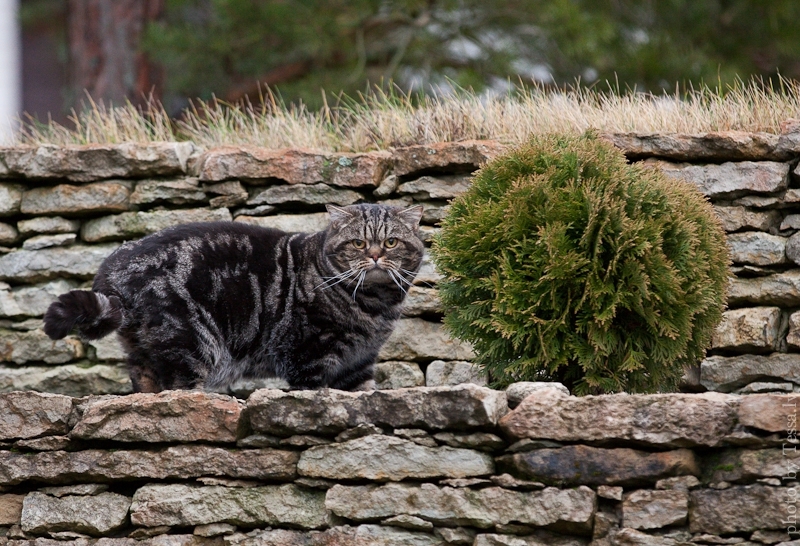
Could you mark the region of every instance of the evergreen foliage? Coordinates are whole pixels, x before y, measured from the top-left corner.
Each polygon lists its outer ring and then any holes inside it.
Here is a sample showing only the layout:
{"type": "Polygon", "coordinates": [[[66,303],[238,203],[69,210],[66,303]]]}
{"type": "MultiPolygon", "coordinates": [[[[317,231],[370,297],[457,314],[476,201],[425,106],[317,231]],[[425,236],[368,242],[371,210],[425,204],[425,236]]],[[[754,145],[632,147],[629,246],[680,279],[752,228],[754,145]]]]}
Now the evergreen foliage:
{"type": "Polygon", "coordinates": [[[479,361],[498,386],[521,380],[552,380],[564,382],[576,394],[667,391],[675,389],[686,365],[700,361],[724,307],[729,261],[725,236],[710,204],[693,185],[670,179],[655,169],[628,164],[622,153],[593,134],[579,136],[541,136],[484,166],[477,174],[469,191],[454,201],[434,246],[434,260],[445,278],[439,289],[447,312],[445,323],[453,334],[474,344],[479,361]]]}

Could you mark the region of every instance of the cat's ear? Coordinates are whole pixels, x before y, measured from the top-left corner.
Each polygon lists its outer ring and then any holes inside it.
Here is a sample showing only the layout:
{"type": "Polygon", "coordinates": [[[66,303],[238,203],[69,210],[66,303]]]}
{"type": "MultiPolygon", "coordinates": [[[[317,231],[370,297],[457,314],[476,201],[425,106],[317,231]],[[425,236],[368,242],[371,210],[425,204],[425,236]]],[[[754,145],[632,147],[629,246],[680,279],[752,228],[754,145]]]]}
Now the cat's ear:
{"type": "Polygon", "coordinates": [[[422,205],[414,205],[398,212],[398,217],[405,223],[414,229],[418,227],[423,215],[423,209],[422,205]]]}
{"type": "Polygon", "coordinates": [[[344,208],[329,204],[327,204],[326,208],[330,216],[331,223],[340,223],[345,222],[353,218],[353,214],[344,208]]]}

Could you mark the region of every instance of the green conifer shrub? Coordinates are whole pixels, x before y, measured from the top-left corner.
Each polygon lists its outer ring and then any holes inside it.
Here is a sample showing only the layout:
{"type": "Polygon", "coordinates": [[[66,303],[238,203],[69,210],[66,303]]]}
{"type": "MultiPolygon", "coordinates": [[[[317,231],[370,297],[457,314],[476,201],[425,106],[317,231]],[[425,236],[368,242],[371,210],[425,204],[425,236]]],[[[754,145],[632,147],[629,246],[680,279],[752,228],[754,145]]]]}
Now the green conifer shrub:
{"type": "Polygon", "coordinates": [[[433,258],[444,279],[439,290],[446,309],[445,324],[455,336],[473,343],[480,362],[498,387],[520,380],[553,380],[563,382],[576,394],[615,392],[662,392],[676,389],[685,367],[702,359],[724,307],[730,260],[724,234],[710,204],[695,186],[668,178],[657,170],[628,164],[622,153],[590,132],[582,136],[542,136],[487,164],[476,175],[470,190],[454,201],[433,247],[433,258]]]}

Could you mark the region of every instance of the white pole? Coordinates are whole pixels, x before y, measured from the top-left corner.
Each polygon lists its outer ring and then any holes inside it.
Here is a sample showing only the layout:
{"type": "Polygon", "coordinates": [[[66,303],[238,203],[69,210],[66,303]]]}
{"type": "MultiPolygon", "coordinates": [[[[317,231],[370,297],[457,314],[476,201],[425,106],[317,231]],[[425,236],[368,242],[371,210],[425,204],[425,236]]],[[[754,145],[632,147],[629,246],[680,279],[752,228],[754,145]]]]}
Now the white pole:
{"type": "Polygon", "coordinates": [[[14,131],[21,110],[21,53],[19,19],[19,0],[0,0],[0,145],[12,143],[14,131]]]}

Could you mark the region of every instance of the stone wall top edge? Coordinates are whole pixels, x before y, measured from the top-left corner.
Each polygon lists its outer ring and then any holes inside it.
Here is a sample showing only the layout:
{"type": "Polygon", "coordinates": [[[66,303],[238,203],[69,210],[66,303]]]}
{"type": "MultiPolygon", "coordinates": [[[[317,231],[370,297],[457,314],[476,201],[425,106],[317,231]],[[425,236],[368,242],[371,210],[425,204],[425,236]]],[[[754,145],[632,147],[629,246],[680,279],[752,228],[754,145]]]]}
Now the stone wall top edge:
{"type": "MultiPolygon", "coordinates": [[[[167,142],[69,145],[21,145],[0,147],[0,179],[33,179],[62,178],[79,182],[107,178],[182,175],[202,175],[208,164],[221,158],[244,163],[272,162],[284,155],[299,161],[317,158],[322,161],[368,158],[392,164],[395,175],[402,176],[416,172],[453,165],[479,165],[506,149],[508,144],[493,140],[462,140],[394,147],[387,150],[360,152],[331,151],[299,147],[271,148],[252,145],[226,145],[205,149],[191,142],[167,142]]],[[[794,132],[794,126],[789,124],[787,132],[779,134],[761,132],[725,131],[698,133],[656,132],[601,132],[600,136],[618,147],[631,159],[659,158],[677,161],[698,161],[713,162],[759,160],[786,161],[800,155],[800,132],[794,132]]],[[[232,164],[223,175],[212,175],[208,179],[231,178],[238,175],[236,165],[232,164]]]]}

